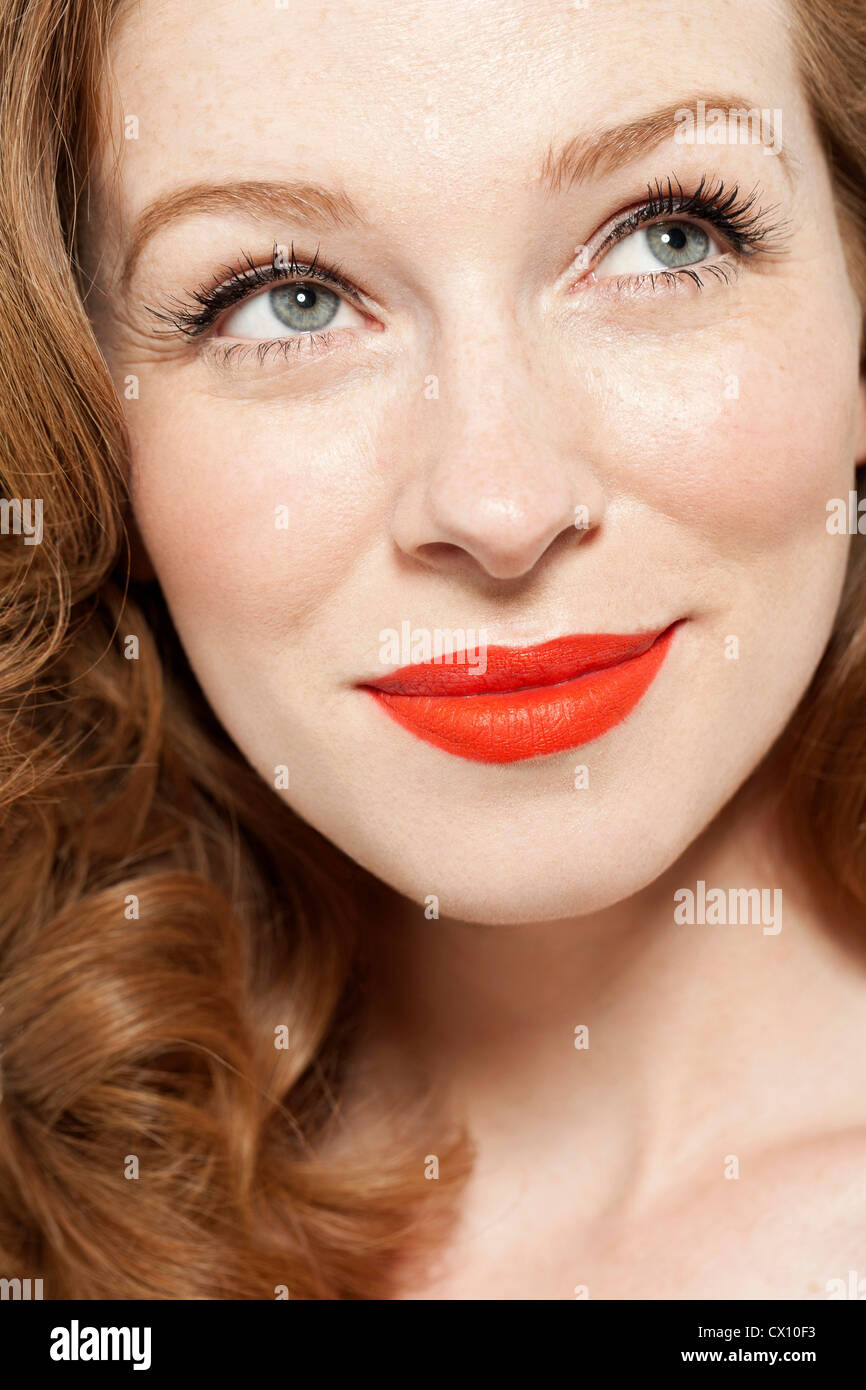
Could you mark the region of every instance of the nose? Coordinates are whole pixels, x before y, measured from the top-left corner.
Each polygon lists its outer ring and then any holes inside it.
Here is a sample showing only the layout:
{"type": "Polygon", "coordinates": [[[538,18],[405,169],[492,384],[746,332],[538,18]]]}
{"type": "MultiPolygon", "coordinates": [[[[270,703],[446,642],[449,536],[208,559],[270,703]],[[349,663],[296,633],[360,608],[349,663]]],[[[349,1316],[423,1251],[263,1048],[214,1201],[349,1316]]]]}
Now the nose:
{"type": "Polygon", "coordinates": [[[550,384],[500,371],[502,364],[475,358],[471,371],[455,369],[439,381],[439,398],[423,402],[417,426],[421,452],[398,497],[392,521],[394,541],[406,555],[431,568],[502,580],[516,580],[530,574],[558,539],[561,545],[577,545],[599,526],[605,509],[605,491],[573,433],[579,412],[550,384]]]}

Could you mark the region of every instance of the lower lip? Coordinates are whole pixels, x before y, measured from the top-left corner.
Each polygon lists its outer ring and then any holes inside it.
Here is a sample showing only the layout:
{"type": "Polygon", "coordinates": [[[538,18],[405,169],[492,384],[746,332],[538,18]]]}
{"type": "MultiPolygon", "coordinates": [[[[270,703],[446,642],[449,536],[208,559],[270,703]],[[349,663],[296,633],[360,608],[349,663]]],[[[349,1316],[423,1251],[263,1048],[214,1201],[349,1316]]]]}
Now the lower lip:
{"type": "MultiPolygon", "coordinates": [[[[622,722],[639,703],[660,670],[673,639],[676,624],[662,632],[639,654],[562,682],[497,693],[461,694],[406,694],[364,686],[390,718],[422,740],[448,752],[473,761],[504,764],[565,751],[597,739],[622,722]]],[[[599,638],[599,642],[623,640],[615,638],[599,638]]]]}

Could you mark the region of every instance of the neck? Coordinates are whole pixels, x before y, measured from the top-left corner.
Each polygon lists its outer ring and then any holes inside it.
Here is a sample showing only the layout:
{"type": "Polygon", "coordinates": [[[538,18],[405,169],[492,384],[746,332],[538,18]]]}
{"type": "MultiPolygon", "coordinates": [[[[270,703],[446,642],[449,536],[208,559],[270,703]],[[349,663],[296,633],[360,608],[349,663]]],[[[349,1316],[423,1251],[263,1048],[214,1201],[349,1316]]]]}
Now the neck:
{"type": "Polygon", "coordinates": [[[586,917],[516,926],[483,926],[452,920],[427,921],[421,908],[396,899],[374,935],[370,1051],[384,1076],[416,1093],[421,1072],[441,1089],[455,1118],[465,1121],[483,1159],[502,1164],[522,1146],[534,1154],[569,1150],[572,1176],[608,1190],[648,1196],[731,1151],[763,1150],[862,1121],[859,1032],[863,1005],[864,962],[843,945],[856,927],[837,933],[810,900],[775,846],[773,798],[748,786],[669,871],[628,900],[586,917]],[[674,917],[682,888],[695,894],[695,917],[691,925],[674,917]],[[729,890],[770,889],[757,901],[729,890]],[[829,1056],[845,1057],[845,1067],[828,1068],[829,1056]]]}

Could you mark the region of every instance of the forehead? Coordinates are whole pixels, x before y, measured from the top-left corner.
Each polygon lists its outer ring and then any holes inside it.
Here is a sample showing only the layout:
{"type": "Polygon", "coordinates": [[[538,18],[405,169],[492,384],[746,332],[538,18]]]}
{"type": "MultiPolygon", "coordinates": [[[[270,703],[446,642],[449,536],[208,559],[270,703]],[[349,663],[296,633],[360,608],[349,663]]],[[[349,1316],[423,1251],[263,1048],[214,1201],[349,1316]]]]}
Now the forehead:
{"type": "Polygon", "coordinates": [[[151,198],[187,181],[289,177],[341,184],[362,204],[386,196],[391,215],[419,216],[418,195],[465,203],[478,191],[530,177],[549,146],[636,119],[674,99],[731,91],[767,108],[784,110],[787,131],[803,115],[786,9],[774,0],[716,0],[702,7],[680,0],[394,0],[340,0],[339,4],[272,0],[142,0],[119,19],[111,49],[114,97],[123,116],[138,118],[138,139],[123,141],[121,159],[126,210],[134,215],[151,198]]]}

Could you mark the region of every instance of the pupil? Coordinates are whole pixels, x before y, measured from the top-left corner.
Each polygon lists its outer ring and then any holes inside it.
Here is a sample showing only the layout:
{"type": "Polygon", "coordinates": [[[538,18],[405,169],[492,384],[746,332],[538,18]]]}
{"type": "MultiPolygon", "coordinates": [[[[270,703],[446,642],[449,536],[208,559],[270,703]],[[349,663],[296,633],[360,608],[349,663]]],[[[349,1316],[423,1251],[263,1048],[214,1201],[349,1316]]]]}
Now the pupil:
{"type": "Polygon", "coordinates": [[[663,239],[673,250],[681,250],[685,247],[687,239],[684,229],[681,227],[675,227],[663,235],[663,239]]]}

